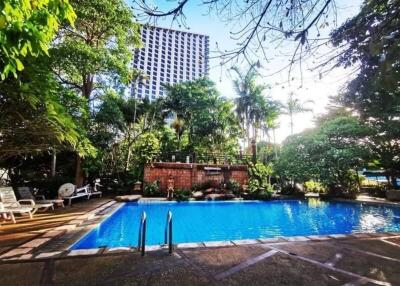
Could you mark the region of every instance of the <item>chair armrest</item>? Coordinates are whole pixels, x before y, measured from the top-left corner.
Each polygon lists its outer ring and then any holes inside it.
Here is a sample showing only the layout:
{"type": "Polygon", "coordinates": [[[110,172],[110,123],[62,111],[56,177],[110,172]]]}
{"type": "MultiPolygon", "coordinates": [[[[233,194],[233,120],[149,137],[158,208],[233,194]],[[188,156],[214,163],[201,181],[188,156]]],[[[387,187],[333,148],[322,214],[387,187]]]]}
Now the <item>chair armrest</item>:
{"type": "Polygon", "coordinates": [[[86,185],[86,186],[79,188],[77,188],[75,192],[76,194],[83,193],[88,194],[89,192],[89,185],[86,185]]]}
{"type": "Polygon", "coordinates": [[[28,203],[32,206],[30,207],[33,207],[35,206],[35,202],[33,200],[29,199],[22,199],[24,200],[19,200],[18,202],[19,204],[24,203],[28,203]]]}

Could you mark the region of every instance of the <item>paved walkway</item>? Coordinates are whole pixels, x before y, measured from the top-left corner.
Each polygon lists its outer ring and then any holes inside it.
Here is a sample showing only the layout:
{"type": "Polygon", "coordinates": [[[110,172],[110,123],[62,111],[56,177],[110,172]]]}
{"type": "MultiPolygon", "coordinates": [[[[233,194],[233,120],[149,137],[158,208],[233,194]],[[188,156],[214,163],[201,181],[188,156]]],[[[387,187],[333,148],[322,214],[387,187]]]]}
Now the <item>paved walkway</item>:
{"type": "Polygon", "coordinates": [[[305,285],[309,286],[336,285],[400,285],[400,236],[395,237],[340,239],[325,241],[292,242],[195,249],[178,249],[172,256],[163,250],[150,252],[143,258],[136,252],[120,252],[89,256],[81,256],[21,261],[0,262],[1,285],[194,285],[305,285]]]}
{"type": "Polygon", "coordinates": [[[61,208],[57,208],[53,211],[41,212],[36,213],[32,219],[26,216],[25,217],[17,216],[17,224],[0,220],[0,255],[9,249],[25,243],[32,239],[39,236],[44,232],[50,229],[53,229],[75,219],[80,216],[112,200],[105,198],[99,199],[95,198],[88,201],[87,200],[77,201],[69,207],[61,208]]]}
{"type": "MultiPolygon", "coordinates": [[[[329,240],[321,237],[305,241],[286,241],[278,240],[255,244],[247,244],[224,247],[178,248],[171,256],[164,250],[151,251],[144,257],[131,249],[115,249],[111,251],[103,250],[93,255],[74,255],[47,257],[39,257],[23,260],[1,260],[0,265],[0,285],[36,285],[40,286],[63,285],[240,285],[305,285],[309,286],[338,285],[400,285],[400,234],[357,234],[351,237],[335,236],[329,240]]],[[[50,229],[67,224],[97,207],[109,204],[108,199],[96,199],[79,203],[70,208],[59,209],[52,213],[36,215],[34,221],[21,220],[15,225],[9,224],[3,225],[0,229],[0,254],[5,252],[10,248],[31,242],[39,235],[50,229]]]]}

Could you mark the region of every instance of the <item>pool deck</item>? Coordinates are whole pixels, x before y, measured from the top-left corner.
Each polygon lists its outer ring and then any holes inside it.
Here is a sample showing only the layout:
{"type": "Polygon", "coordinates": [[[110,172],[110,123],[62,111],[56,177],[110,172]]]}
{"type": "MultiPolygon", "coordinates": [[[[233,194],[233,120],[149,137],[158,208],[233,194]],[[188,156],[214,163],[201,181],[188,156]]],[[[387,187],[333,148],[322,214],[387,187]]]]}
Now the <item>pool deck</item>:
{"type": "Polygon", "coordinates": [[[285,237],[261,240],[248,240],[184,244],[178,244],[173,254],[169,255],[163,247],[151,247],[144,258],[133,248],[104,248],[93,250],[80,250],[70,251],[66,248],[78,237],[90,229],[120,206],[109,199],[93,199],[89,201],[78,202],[71,207],[57,209],[51,212],[36,214],[33,220],[18,217],[17,224],[3,223],[0,229],[0,285],[312,285],[400,285],[400,233],[361,234],[299,237],[285,237]]]}

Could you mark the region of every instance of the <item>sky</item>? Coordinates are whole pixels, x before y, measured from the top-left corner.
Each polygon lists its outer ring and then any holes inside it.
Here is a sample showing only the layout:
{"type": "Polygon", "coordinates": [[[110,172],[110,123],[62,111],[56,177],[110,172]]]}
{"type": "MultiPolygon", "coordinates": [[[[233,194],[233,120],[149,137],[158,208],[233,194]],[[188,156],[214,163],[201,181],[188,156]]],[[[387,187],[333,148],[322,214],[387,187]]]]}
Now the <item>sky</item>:
{"type": "MultiPolygon", "coordinates": [[[[321,79],[318,73],[307,70],[313,65],[313,59],[303,63],[303,80],[301,85],[298,66],[291,75],[294,79],[287,83],[288,75],[288,70],[276,73],[282,66],[287,64],[294,50],[293,45],[289,43],[279,46],[271,42],[266,44],[267,50],[270,55],[269,62],[261,61],[260,78],[260,83],[269,85],[270,89],[266,90],[265,95],[284,103],[287,99],[290,92],[302,101],[313,101],[306,106],[312,108],[312,112],[295,115],[294,121],[294,134],[314,126],[313,118],[317,115],[325,113],[329,102],[329,98],[339,93],[341,89],[349,79],[349,73],[341,68],[337,68],[321,79]]],[[[209,15],[203,6],[198,4],[202,1],[190,0],[184,11],[186,18],[186,26],[190,28],[191,32],[209,35],[210,39],[210,52],[216,50],[216,42],[220,50],[229,50],[235,48],[237,41],[230,39],[230,33],[233,29],[234,23],[225,23],[213,15],[209,15]]],[[[235,74],[230,71],[231,64],[227,64],[221,67],[220,60],[211,58],[209,76],[215,83],[221,95],[228,98],[236,97],[232,82],[235,74]]],[[[336,0],[338,26],[347,19],[357,14],[360,8],[361,0],[336,0]]],[[[275,134],[277,143],[282,142],[290,133],[289,119],[287,115],[281,115],[278,120],[279,126],[275,134]]],[[[158,20],[157,25],[187,31],[185,27],[180,26],[170,18],[158,20]]],[[[153,0],[155,4],[163,10],[173,7],[177,1],[153,0]]],[[[321,36],[327,36],[331,28],[327,28],[321,36]]],[[[322,48],[318,54],[322,55],[327,51],[322,48]]],[[[237,64],[245,69],[244,64],[237,64]]],[[[148,4],[151,0],[147,0],[148,4]]]]}

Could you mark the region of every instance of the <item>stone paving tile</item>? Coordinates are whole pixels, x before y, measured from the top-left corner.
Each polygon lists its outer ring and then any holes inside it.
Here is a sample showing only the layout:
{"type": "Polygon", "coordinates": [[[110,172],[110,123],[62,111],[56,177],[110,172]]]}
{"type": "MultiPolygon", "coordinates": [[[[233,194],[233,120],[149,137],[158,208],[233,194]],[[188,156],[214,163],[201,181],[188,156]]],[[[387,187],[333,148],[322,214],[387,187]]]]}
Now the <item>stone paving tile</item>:
{"type": "Polygon", "coordinates": [[[364,233],[352,233],[350,236],[357,238],[367,238],[371,237],[371,235],[364,233]]]}
{"type": "Polygon", "coordinates": [[[200,284],[195,281],[203,279],[182,260],[175,256],[167,255],[161,252],[152,252],[141,258],[140,253],[131,253],[116,255],[82,257],[78,259],[68,258],[56,261],[54,266],[55,270],[55,274],[52,278],[54,285],[59,286],[64,285],[68,286],[81,285],[181,285],[205,285],[206,283],[200,284]]]}
{"type": "MultiPolygon", "coordinates": [[[[386,259],[362,253],[353,251],[348,254],[349,255],[344,255],[342,259],[338,261],[335,267],[358,274],[363,276],[382,281],[391,283],[393,285],[399,285],[400,279],[399,262],[386,259]]],[[[374,251],[374,248],[369,250],[374,251]]]]}
{"type": "Polygon", "coordinates": [[[304,236],[296,236],[294,237],[289,237],[286,239],[290,242],[302,241],[306,241],[310,240],[310,239],[304,236]]]}
{"type": "Polygon", "coordinates": [[[348,238],[348,236],[344,234],[333,234],[331,235],[328,236],[335,239],[341,239],[348,238]]]}
{"type": "Polygon", "coordinates": [[[318,235],[311,235],[306,237],[309,238],[309,239],[319,241],[332,239],[328,236],[318,235]]]}
{"type": "Polygon", "coordinates": [[[337,245],[343,247],[349,247],[360,250],[360,251],[364,251],[376,253],[376,254],[386,256],[398,259],[400,259],[400,245],[398,246],[389,244],[384,242],[379,239],[375,239],[373,240],[345,240],[337,241],[337,245]]]}
{"type": "Polygon", "coordinates": [[[51,238],[55,237],[64,233],[64,231],[50,230],[52,231],[49,231],[43,234],[41,237],[51,237],[51,238]]]}
{"type": "Polygon", "coordinates": [[[33,286],[40,285],[40,281],[41,277],[44,267],[44,263],[35,262],[35,263],[4,264],[0,264],[0,284],[6,286],[12,286],[14,285],[19,286],[33,286]]]}
{"type": "Polygon", "coordinates": [[[65,224],[65,225],[60,226],[55,228],[55,230],[65,230],[69,231],[67,230],[72,230],[76,228],[76,225],[65,224]]]}
{"type": "Polygon", "coordinates": [[[146,246],[145,249],[145,250],[150,251],[155,251],[163,249],[165,249],[165,247],[158,245],[154,245],[150,246],[146,246]]]}
{"type": "Polygon", "coordinates": [[[243,240],[233,240],[232,242],[236,245],[244,245],[255,244],[259,243],[259,241],[254,239],[245,239],[243,240]]]}
{"type": "Polygon", "coordinates": [[[32,258],[33,256],[33,254],[23,254],[25,255],[21,255],[18,259],[19,260],[28,260],[32,258]]]}
{"type": "Polygon", "coordinates": [[[273,238],[268,238],[258,239],[260,242],[265,243],[271,243],[282,242],[286,242],[287,240],[287,238],[279,237],[275,237],[273,238]]]}
{"type": "Polygon", "coordinates": [[[67,255],[67,256],[71,256],[88,255],[93,255],[99,253],[100,249],[79,249],[77,250],[71,250],[67,255]]]}
{"type": "Polygon", "coordinates": [[[179,248],[195,248],[204,247],[204,244],[200,243],[180,243],[176,246],[179,248]]]}
{"type": "Polygon", "coordinates": [[[49,241],[52,238],[37,238],[39,239],[35,239],[30,241],[26,243],[19,247],[35,248],[40,246],[49,241]]]}
{"type": "Polygon", "coordinates": [[[129,252],[133,251],[133,249],[129,247],[115,247],[111,248],[106,248],[105,253],[120,253],[129,252]]]}
{"type": "Polygon", "coordinates": [[[188,250],[182,250],[183,254],[191,260],[202,268],[207,270],[209,272],[215,274],[225,271],[251,258],[262,254],[267,252],[272,249],[267,249],[263,248],[258,245],[248,245],[244,246],[240,246],[220,248],[208,248],[188,250]]]}
{"type": "Polygon", "coordinates": [[[218,247],[231,246],[235,245],[232,242],[228,241],[213,241],[211,242],[204,242],[204,245],[207,247],[218,247]]]}
{"type": "Polygon", "coordinates": [[[31,248],[15,248],[1,255],[0,258],[6,258],[14,256],[16,256],[28,253],[29,252],[33,249],[31,248]]]}
{"type": "Polygon", "coordinates": [[[56,251],[52,252],[46,252],[40,253],[34,257],[36,258],[34,259],[39,259],[46,258],[57,257],[59,256],[64,252],[60,251],[56,251]]]}
{"type": "Polygon", "coordinates": [[[228,277],[221,281],[221,285],[265,285],[306,286],[337,286],[342,285],[355,279],[346,275],[322,268],[307,262],[301,261],[288,255],[278,253],[228,277]]]}
{"type": "Polygon", "coordinates": [[[280,249],[293,254],[309,258],[317,261],[321,263],[324,263],[328,261],[338,253],[342,253],[342,250],[335,246],[329,241],[323,241],[319,242],[310,242],[292,243],[273,245],[272,246],[278,249],[280,249]]]}

